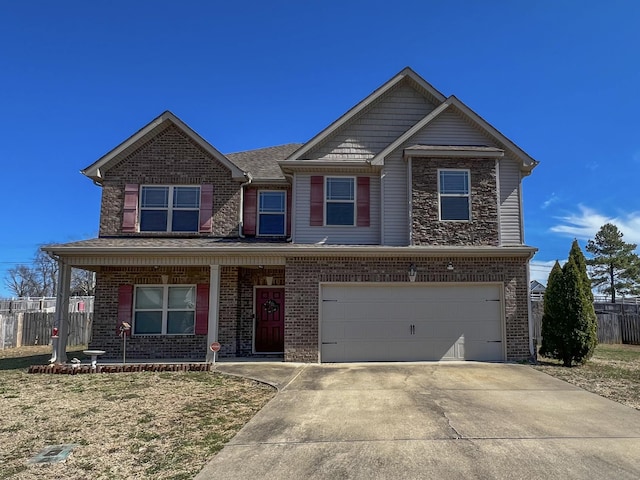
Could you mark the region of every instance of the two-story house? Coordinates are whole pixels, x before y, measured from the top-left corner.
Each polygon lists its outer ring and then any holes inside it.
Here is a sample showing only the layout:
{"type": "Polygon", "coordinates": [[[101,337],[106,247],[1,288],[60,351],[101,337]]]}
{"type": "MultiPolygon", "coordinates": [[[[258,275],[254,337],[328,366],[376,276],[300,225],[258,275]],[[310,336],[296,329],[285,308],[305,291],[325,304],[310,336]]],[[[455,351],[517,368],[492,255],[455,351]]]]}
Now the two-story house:
{"type": "MultiPolygon", "coordinates": [[[[61,304],[68,293],[71,266],[96,271],[96,296],[91,347],[107,350],[106,359],[122,356],[121,325],[128,323],[127,359],[210,359],[209,344],[220,342],[222,356],[279,356],[290,362],[410,361],[454,359],[501,361],[524,359],[533,355],[528,288],[528,265],[535,249],[524,244],[521,182],[538,163],[454,96],[446,97],[407,67],[306,143],[285,145],[224,155],[169,111],[164,113],[83,171],[102,191],[99,238],[44,247],[60,261],[61,304]]],[[[60,315],[60,333],[63,339],[67,321],[60,315]]],[[[65,360],[63,341],[57,358],[65,360]]]]}

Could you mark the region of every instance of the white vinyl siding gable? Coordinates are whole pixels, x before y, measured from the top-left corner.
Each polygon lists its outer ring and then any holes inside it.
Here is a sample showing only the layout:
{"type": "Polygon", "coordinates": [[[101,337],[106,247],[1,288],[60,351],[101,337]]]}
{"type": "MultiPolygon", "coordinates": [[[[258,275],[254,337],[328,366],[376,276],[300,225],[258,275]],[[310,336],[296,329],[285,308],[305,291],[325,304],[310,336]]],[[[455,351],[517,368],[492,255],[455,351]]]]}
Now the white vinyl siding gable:
{"type": "Polygon", "coordinates": [[[293,228],[293,242],[299,244],[312,244],[319,243],[332,244],[375,245],[380,244],[380,179],[376,176],[370,176],[370,196],[369,200],[370,216],[370,225],[366,227],[329,225],[330,226],[310,226],[311,174],[296,174],[294,178],[295,202],[295,213],[296,217],[293,228]]]}
{"type": "Polygon", "coordinates": [[[368,160],[381,151],[435,108],[433,104],[426,100],[424,96],[406,83],[402,83],[385,94],[359,115],[341,128],[320,145],[307,153],[303,158],[314,159],[368,160]]]}

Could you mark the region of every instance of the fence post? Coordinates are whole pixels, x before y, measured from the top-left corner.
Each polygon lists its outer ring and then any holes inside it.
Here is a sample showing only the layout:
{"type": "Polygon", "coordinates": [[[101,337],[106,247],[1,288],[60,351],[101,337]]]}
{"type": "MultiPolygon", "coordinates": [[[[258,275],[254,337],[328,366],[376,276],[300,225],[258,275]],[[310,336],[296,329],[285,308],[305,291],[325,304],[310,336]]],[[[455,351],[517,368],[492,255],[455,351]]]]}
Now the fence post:
{"type": "Polygon", "coordinates": [[[24,320],[24,313],[19,311],[18,316],[17,322],[16,337],[16,347],[21,347],[22,345],[23,336],[24,320]]]}

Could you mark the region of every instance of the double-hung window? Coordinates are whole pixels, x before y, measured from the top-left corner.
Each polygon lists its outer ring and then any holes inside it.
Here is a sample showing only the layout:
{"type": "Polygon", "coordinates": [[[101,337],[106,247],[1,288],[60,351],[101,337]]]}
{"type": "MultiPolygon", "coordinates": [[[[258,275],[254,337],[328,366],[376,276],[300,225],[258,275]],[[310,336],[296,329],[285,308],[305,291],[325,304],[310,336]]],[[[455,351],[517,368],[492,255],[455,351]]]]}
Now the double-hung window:
{"type": "Polygon", "coordinates": [[[471,217],[470,206],[470,182],[469,180],[470,174],[468,170],[443,170],[438,170],[438,183],[439,201],[440,219],[452,221],[470,221],[471,217]]]}
{"type": "Polygon", "coordinates": [[[325,225],[340,225],[351,226],[355,225],[355,207],[356,203],[355,194],[355,178],[351,177],[326,177],[325,216],[325,225]]]}
{"type": "Polygon", "coordinates": [[[162,285],[158,286],[137,286],[135,290],[134,312],[133,331],[134,335],[175,335],[194,334],[195,320],[195,309],[196,287],[192,285],[162,285]]]}
{"type": "Polygon", "coordinates": [[[282,191],[259,191],[258,214],[258,235],[263,236],[284,236],[285,232],[286,214],[285,210],[286,198],[286,192],[282,191]]]}
{"type": "Polygon", "coordinates": [[[196,186],[142,186],[141,191],[140,214],[140,231],[161,232],[197,232],[199,227],[200,191],[200,187],[196,186]]]}

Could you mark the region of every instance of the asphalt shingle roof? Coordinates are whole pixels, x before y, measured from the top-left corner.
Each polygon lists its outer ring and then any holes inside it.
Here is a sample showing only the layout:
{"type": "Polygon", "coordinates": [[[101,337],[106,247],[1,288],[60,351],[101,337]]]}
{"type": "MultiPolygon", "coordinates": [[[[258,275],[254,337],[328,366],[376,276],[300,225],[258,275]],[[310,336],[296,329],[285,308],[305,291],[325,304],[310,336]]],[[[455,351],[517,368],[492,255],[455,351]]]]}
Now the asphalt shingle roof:
{"type": "Polygon", "coordinates": [[[256,180],[283,179],[285,178],[277,162],[283,160],[303,145],[300,143],[292,143],[283,145],[252,150],[226,154],[225,156],[232,162],[244,171],[248,171],[256,180]]]}

